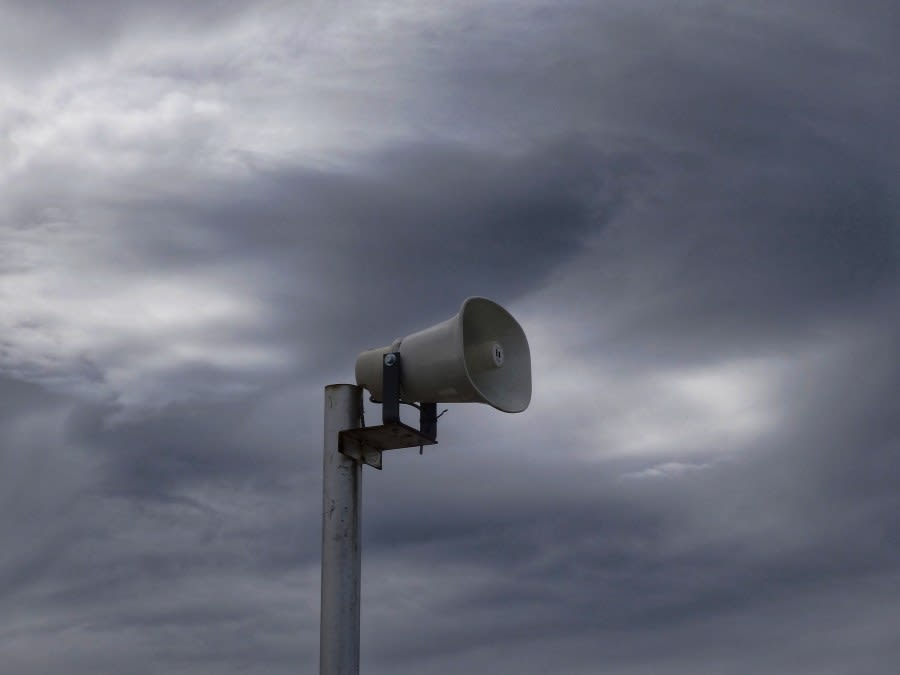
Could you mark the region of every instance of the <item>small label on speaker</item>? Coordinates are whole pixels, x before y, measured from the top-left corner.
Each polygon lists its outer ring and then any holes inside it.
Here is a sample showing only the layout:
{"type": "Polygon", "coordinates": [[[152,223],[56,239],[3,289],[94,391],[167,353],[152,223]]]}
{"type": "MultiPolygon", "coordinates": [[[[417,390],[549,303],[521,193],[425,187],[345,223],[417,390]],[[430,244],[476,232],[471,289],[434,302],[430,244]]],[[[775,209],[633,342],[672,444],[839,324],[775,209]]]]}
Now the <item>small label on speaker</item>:
{"type": "Polygon", "coordinates": [[[492,356],[494,365],[499,368],[503,365],[504,358],[503,347],[498,342],[494,342],[492,346],[492,356]]]}

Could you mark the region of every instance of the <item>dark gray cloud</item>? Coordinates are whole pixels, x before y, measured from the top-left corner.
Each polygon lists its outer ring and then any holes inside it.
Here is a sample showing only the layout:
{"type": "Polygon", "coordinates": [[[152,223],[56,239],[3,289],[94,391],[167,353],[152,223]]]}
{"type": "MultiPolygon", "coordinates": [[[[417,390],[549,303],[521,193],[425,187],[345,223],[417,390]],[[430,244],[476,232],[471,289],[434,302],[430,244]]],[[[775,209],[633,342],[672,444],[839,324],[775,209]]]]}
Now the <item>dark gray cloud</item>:
{"type": "MultiPolygon", "coordinates": [[[[555,267],[579,251],[586,237],[602,229],[623,199],[621,186],[628,170],[588,145],[563,140],[507,156],[465,147],[420,144],[394,148],[367,159],[350,173],[296,169],[260,174],[254,181],[221,188],[204,203],[191,203],[175,209],[172,226],[205,227],[217,238],[219,249],[180,250],[167,240],[153,242],[153,253],[163,265],[182,256],[187,265],[234,249],[265,263],[266,272],[283,281],[269,284],[263,291],[281,311],[269,328],[292,341],[286,349],[315,350],[314,363],[331,363],[360,344],[355,326],[382,322],[405,334],[456,312],[461,298],[478,294],[487,286],[500,298],[514,298],[539,286],[555,267]]],[[[375,334],[368,338],[388,342],[397,336],[375,334]]]]}
{"type": "Polygon", "coordinates": [[[0,177],[0,605],[0,657],[14,672],[316,672],[322,386],[349,378],[355,353],[450,316],[466,295],[483,294],[510,305],[532,339],[535,399],[524,415],[500,417],[484,407],[450,406],[436,448],[387,455],[384,472],[365,472],[363,658],[366,672],[673,673],[889,673],[897,658],[897,488],[900,271],[896,11],[892,3],[660,3],[630,2],[435,6],[208,3],[174,4],[85,3],[76,14],[53,3],[5,3],[3,70],[16,74],[0,90],[0,177]]]}

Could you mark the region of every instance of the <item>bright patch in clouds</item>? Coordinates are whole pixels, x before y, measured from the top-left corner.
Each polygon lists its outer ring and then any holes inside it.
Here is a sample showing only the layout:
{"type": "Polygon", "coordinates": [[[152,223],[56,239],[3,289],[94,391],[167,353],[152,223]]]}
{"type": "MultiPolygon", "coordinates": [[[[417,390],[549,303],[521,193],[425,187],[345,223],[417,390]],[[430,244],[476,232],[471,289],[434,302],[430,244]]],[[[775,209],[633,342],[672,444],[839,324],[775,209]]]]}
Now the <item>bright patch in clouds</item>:
{"type": "Polygon", "coordinates": [[[775,387],[781,376],[780,364],[763,359],[729,360],[685,368],[664,364],[656,368],[621,367],[611,355],[609,362],[603,362],[602,349],[591,348],[591,353],[598,354],[592,362],[571,356],[585,349],[569,336],[586,335],[576,325],[564,326],[558,322],[542,327],[538,317],[528,323],[534,363],[536,390],[534,406],[543,409],[541,415],[570,430],[573,442],[590,456],[634,455],[688,457],[734,451],[770,429],[775,422],[775,387]]]}
{"type": "Polygon", "coordinates": [[[689,450],[712,448],[727,450],[764,431],[771,419],[767,401],[774,375],[773,369],[764,363],[735,361],[707,367],[667,372],[647,378],[635,393],[634,407],[621,418],[619,426],[612,433],[619,451],[630,453],[641,452],[663,452],[672,447],[689,450]]]}
{"type": "Polygon", "coordinates": [[[354,13],[338,14],[324,5],[306,7],[272,6],[233,19],[210,33],[198,28],[143,37],[139,34],[92,57],[83,59],[36,83],[0,84],[0,177],[12,177],[36,166],[59,165],[119,178],[124,173],[171,169],[183,179],[186,173],[201,177],[242,174],[258,166],[294,162],[335,164],[345,155],[355,155],[410,136],[414,128],[405,116],[409,109],[423,104],[410,90],[421,78],[415,71],[419,23],[442,14],[439,8],[424,14],[417,5],[375,4],[354,13]]]}
{"type": "Polygon", "coordinates": [[[255,378],[280,368],[291,358],[277,348],[260,341],[251,333],[266,321],[266,312],[247,290],[214,265],[197,275],[185,270],[128,269],[128,255],[112,250],[112,230],[52,220],[26,228],[6,230],[0,239],[3,260],[9,260],[0,289],[0,331],[4,335],[0,357],[1,370],[61,390],[129,405],[160,405],[169,401],[245,389],[255,378]],[[177,371],[201,368],[216,372],[214,391],[207,391],[202,379],[188,385],[172,387],[177,371]]]}

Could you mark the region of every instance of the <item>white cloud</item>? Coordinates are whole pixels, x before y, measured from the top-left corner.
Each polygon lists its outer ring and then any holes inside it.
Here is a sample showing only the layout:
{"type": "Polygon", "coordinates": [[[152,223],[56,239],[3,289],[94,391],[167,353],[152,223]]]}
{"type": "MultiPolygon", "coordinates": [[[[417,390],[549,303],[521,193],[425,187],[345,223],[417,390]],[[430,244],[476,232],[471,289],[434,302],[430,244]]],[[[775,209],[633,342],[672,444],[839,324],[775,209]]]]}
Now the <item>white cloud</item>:
{"type": "Polygon", "coordinates": [[[710,468],[713,464],[709,463],[664,462],[639,471],[626,473],[621,476],[621,479],[627,480],[642,479],[657,479],[681,476],[685,474],[710,468]]]}
{"type": "Polygon", "coordinates": [[[422,34],[430,25],[439,25],[448,11],[438,6],[428,9],[414,3],[382,3],[342,6],[341,11],[316,3],[302,7],[266,5],[207,31],[127,32],[108,48],[54,69],[52,77],[0,86],[0,131],[5,131],[5,151],[0,157],[0,176],[11,178],[47,164],[109,177],[161,168],[175,170],[175,184],[189,175],[240,174],[256,165],[274,162],[335,163],[349,154],[356,156],[390,141],[413,137],[422,128],[410,124],[409,115],[423,105],[422,85],[430,83],[414,54],[422,34]]]}
{"type": "Polygon", "coordinates": [[[71,393],[118,402],[125,405],[162,404],[170,400],[249,387],[261,374],[272,373],[291,360],[279,347],[255,339],[252,328],[266,322],[266,310],[253,298],[253,287],[231,276],[234,264],[211,264],[200,273],[185,269],[155,270],[145,264],[132,266],[130,253],[117,239],[112,228],[52,219],[59,210],[45,212],[45,220],[26,228],[8,228],[0,232],[2,258],[13,262],[5,271],[0,292],[0,331],[3,335],[0,365],[3,371],[71,393]],[[179,369],[208,368],[234,379],[231,386],[221,380],[205,386],[201,380],[188,385],[171,387],[179,369]]]}
{"type": "MultiPolygon", "coordinates": [[[[728,453],[747,445],[772,428],[777,419],[775,394],[785,365],[783,359],[747,358],[720,359],[699,365],[662,364],[654,368],[628,366],[614,361],[615,356],[604,362],[602,342],[597,343],[596,330],[575,319],[545,318],[538,314],[525,319],[532,348],[535,386],[534,406],[539,417],[554,420],[553,427],[586,457],[642,456],[684,458],[728,453]]],[[[668,462],[669,469],[679,462],[668,462]]]]}

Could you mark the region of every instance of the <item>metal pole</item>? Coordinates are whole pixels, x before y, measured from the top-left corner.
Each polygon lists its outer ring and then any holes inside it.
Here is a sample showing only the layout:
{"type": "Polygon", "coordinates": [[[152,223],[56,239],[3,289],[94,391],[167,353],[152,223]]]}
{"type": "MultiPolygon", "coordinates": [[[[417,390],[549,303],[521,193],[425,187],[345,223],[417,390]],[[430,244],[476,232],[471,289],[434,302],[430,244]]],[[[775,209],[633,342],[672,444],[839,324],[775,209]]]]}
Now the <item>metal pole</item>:
{"type": "Polygon", "coordinates": [[[360,617],[360,587],[361,565],[360,529],[361,464],[338,452],[338,434],[341,430],[360,427],[362,411],[362,388],[347,384],[332,384],[325,388],[321,591],[320,640],[320,675],[359,675],[360,617]]]}

